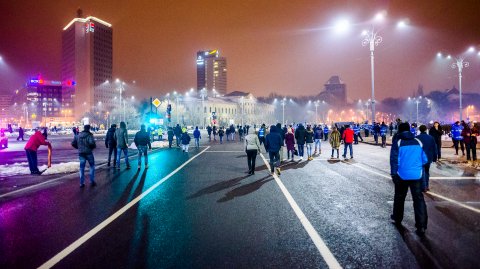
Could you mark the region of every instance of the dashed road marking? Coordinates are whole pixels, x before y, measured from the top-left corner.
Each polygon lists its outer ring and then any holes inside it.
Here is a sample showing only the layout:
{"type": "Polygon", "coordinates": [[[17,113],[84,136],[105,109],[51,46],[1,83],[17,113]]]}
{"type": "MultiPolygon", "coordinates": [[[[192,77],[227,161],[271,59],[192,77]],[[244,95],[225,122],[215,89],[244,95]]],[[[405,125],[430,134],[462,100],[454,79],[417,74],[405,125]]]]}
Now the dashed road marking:
{"type": "MultiPolygon", "coordinates": [[[[295,213],[317,248],[325,261],[330,268],[342,268],[330,250],[320,236],[311,223],[307,218],[285,186],[278,176],[275,174],[273,174],[274,179],[289,203],[295,213]]],[[[269,171],[270,171],[270,166],[263,154],[260,154],[269,171]]]]}
{"type": "Polygon", "coordinates": [[[191,158],[178,167],[173,171],[152,186],[147,190],[140,195],[124,206],[119,210],[99,224],[67,247],[49,260],[39,267],[39,269],[50,268],[54,266],[63,259],[70,254],[103,229],[122,215],[129,209],[136,204],[146,196],[153,191],[178,172],[193,160],[203,153],[208,150],[208,147],[202,151],[191,158]]]}

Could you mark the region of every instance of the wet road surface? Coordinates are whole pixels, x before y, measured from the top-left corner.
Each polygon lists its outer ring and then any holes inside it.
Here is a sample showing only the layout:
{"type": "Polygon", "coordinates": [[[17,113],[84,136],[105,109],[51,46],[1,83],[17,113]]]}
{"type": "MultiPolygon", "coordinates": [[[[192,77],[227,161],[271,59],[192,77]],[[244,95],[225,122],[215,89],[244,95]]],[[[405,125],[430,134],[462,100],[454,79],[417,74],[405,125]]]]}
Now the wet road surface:
{"type": "Polygon", "coordinates": [[[178,149],[162,149],[150,155],[150,169],[137,171],[136,160],[132,161],[133,169],[117,171],[103,167],[96,172],[98,187],[78,189],[78,175],[70,175],[34,189],[0,197],[0,268],[35,268],[41,266],[59,268],[325,268],[339,266],[345,268],[478,268],[480,244],[480,207],[478,179],[461,179],[463,171],[447,164],[432,165],[431,176],[439,179],[431,179],[431,194],[426,195],[429,218],[428,230],[425,238],[419,238],[414,232],[413,210],[410,195],[406,198],[404,229],[397,229],[390,221],[393,199],[393,184],[389,176],[388,149],[361,144],[354,147],[354,160],[329,160],[330,147],[323,144],[323,154],[310,161],[284,163],[280,177],[270,175],[262,156],[257,157],[256,175],[246,176],[246,156],[240,143],[206,144],[202,148],[185,153],[178,149]]]}

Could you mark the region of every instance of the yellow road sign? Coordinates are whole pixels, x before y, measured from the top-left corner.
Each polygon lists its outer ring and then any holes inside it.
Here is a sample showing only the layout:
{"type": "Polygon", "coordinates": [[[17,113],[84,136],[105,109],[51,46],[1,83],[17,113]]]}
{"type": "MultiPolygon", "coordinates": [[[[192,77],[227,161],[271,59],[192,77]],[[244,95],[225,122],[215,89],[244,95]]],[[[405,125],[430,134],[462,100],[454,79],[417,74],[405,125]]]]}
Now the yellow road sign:
{"type": "Polygon", "coordinates": [[[161,102],[158,98],[155,98],[152,102],[153,105],[158,108],[160,106],[161,102]]]}

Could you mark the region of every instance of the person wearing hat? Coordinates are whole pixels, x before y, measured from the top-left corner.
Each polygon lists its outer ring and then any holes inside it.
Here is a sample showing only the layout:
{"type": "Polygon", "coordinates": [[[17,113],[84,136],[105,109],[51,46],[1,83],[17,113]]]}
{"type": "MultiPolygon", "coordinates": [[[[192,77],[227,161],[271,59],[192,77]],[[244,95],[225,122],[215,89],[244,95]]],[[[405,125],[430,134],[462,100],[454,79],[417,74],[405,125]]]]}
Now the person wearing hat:
{"type": "Polygon", "coordinates": [[[78,149],[79,158],[80,164],[80,188],[85,187],[85,170],[86,162],[88,162],[90,167],[90,177],[91,187],[97,186],[94,179],[95,173],[95,162],[94,158],[93,151],[96,147],[96,144],[93,135],[90,131],[90,125],[85,125],[84,130],[77,135],[75,137],[71,144],[74,148],[78,149]]]}

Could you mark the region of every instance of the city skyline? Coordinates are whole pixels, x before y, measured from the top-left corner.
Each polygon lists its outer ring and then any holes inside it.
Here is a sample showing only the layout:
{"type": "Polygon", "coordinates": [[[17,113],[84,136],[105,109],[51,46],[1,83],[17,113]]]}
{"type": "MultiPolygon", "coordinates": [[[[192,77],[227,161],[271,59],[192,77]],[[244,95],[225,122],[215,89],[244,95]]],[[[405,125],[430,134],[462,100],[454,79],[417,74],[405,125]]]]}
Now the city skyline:
{"type": "MultiPolygon", "coordinates": [[[[45,0],[33,4],[21,1],[14,3],[2,3],[2,17],[6,19],[1,28],[9,42],[0,44],[0,54],[4,60],[4,76],[0,80],[0,91],[17,89],[32,75],[42,73],[47,77],[58,78],[61,72],[61,29],[74,17],[78,7],[83,9],[85,16],[96,16],[112,23],[115,28],[114,42],[114,76],[127,81],[137,81],[137,87],[143,90],[134,94],[143,97],[168,92],[175,89],[180,91],[196,87],[196,64],[193,58],[199,49],[218,48],[229,60],[229,92],[240,90],[250,92],[258,96],[265,96],[273,92],[284,95],[314,95],[322,91],[324,82],[332,75],[339,75],[349,87],[348,99],[368,98],[370,94],[370,70],[368,49],[362,46],[361,30],[370,25],[369,20],[379,11],[385,10],[391,26],[383,24],[381,32],[384,41],[376,49],[375,68],[376,98],[381,99],[388,97],[407,97],[421,83],[427,91],[458,87],[457,73],[450,67],[451,61],[440,63],[436,56],[438,51],[455,55],[467,50],[470,45],[478,47],[479,30],[474,28],[480,20],[474,15],[480,4],[473,1],[452,4],[445,1],[424,1],[420,3],[397,1],[345,1],[332,5],[315,1],[279,2],[274,6],[267,1],[220,3],[216,1],[186,1],[179,3],[150,4],[147,0],[141,6],[123,2],[114,5],[113,0],[102,3],[72,1],[51,6],[45,0]],[[350,32],[339,35],[333,31],[333,26],[339,18],[348,18],[354,25],[350,32]],[[401,32],[395,30],[393,26],[395,20],[409,18],[409,26],[401,32]],[[41,28],[36,28],[39,21],[44,21],[41,28]],[[462,14],[462,20],[455,19],[462,14]]],[[[463,88],[465,92],[475,92],[480,88],[480,57],[475,52],[467,58],[471,66],[464,70],[463,88]]]]}

